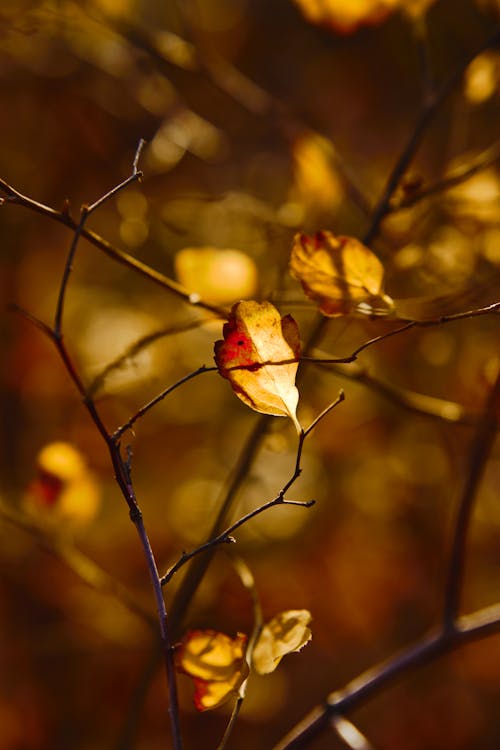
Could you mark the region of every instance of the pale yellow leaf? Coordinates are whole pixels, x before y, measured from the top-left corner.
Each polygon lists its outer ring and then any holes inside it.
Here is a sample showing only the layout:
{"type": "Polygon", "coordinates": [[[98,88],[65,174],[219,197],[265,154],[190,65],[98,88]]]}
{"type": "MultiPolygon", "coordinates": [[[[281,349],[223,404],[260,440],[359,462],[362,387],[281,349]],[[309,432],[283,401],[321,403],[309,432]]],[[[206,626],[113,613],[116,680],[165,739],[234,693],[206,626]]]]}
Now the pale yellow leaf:
{"type": "Polygon", "coordinates": [[[276,668],[283,657],[288,654],[299,651],[311,640],[312,634],[309,625],[312,619],[309,610],[290,610],[279,613],[263,627],[252,654],[252,664],[258,674],[270,674],[276,668]]]}

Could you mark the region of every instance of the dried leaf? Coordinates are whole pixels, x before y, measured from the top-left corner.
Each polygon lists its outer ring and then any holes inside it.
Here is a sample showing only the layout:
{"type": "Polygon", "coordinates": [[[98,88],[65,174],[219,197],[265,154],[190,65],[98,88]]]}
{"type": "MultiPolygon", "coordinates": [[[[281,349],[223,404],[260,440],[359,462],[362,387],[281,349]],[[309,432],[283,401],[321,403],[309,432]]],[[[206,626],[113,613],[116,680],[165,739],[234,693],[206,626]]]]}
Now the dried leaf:
{"type": "Polygon", "coordinates": [[[301,233],[295,236],[291,255],[290,268],[292,275],[300,281],[306,294],[319,303],[319,309],[325,316],[338,316],[355,312],[372,315],[387,315],[393,310],[393,300],[383,293],[384,268],[372,251],[355,238],[351,237],[338,236],[326,231],[310,236],[301,233]]]}
{"type": "Polygon", "coordinates": [[[296,416],[296,411],[299,395],[294,383],[298,365],[297,359],[300,355],[300,344],[298,327],[294,319],[289,315],[281,318],[278,310],[269,302],[242,301],[233,306],[228,321],[223,328],[224,340],[217,341],[215,345],[215,360],[220,374],[229,380],[234,391],[241,400],[257,412],[279,416],[289,416],[293,421],[299,433],[301,428],[296,416]],[[272,362],[285,363],[273,365],[272,362]]]}
{"type": "Polygon", "coordinates": [[[216,708],[235,694],[242,683],[248,675],[248,667],[245,657],[247,638],[245,634],[238,633],[234,639],[213,629],[188,631],[181,643],[177,648],[175,658],[177,670],[186,674],[193,678],[195,687],[194,702],[197,710],[202,711],[216,708]]]}
{"type": "Polygon", "coordinates": [[[312,633],[308,626],[312,619],[309,610],[290,610],[282,612],[277,615],[263,627],[252,654],[252,664],[258,674],[268,674],[275,670],[282,658],[287,654],[299,651],[312,639],[312,633]]]}

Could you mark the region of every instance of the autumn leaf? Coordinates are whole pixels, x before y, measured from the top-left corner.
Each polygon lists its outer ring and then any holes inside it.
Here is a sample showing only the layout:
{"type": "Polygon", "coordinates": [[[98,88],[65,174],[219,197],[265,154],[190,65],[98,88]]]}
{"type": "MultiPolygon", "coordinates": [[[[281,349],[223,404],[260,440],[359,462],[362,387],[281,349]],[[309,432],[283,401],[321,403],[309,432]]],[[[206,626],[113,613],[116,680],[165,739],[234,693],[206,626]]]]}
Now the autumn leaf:
{"type": "Polygon", "coordinates": [[[252,655],[252,664],[256,672],[261,675],[271,673],[276,668],[283,657],[288,654],[299,651],[311,640],[312,636],[309,626],[312,617],[308,610],[290,610],[279,613],[269,622],[263,626],[252,655]]]}
{"type": "Polygon", "coordinates": [[[223,328],[224,339],[215,343],[215,360],[220,374],[229,380],[234,391],[241,400],[257,412],[278,416],[290,416],[300,434],[301,428],[296,416],[296,411],[299,395],[295,385],[295,378],[298,366],[298,359],[300,355],[300,344],[298,327],[294,319],[289,315],[281,318],[278,310],[269,302],[242,301],[233,306],[228,321],[223,328]],[[273,362],[287,363],[273,365],[273,362]]]}
{"type": "Polygon", "coordinates": [[[197,710],[202,711],[216,708],[238,692],[239,688],[248,675],[249,669],[245,657],[247,638],[246,634],[238,633],[234,639],[221,632],[208,629],[188,631],[176,649],[175,660],[177,670],[188,675],[193,679],[195,687],[194,702],[197,710]]]}
{"type": "Polygon", "coordinates": [[[81,525],[90,522],[98,510],[100,497],[98,485],[83,456],[75,447],[65,442],[60,441],[46,444],[40,451],[36,460],[37,476],[28,486],[25,492],[23,504],[25,511],[44,524],[69,523],[73,525],[81,525]]]}
{"type": "Polygon", "coordinates": [[[311,236],[299,233],[295,236],[291,254],[290,269],[292,275],[300,281],[307,296],[318,302],[320,311],[327,316],[338,316],[356,312],[371,315],[387,315],[393,310],[393,300],[383,293],[384,267],[372,251],[355,238],[335,235],[327,230],[311,236]]]}

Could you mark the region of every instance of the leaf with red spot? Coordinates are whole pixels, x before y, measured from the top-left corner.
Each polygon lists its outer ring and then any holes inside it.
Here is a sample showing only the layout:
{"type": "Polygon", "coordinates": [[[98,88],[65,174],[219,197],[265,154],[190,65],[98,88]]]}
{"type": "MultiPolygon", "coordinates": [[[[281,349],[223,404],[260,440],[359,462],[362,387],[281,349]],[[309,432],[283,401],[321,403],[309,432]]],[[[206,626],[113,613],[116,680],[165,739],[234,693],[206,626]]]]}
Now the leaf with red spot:
{"type": "Polygon", "coordinates": [[[269,302],[242,301],[233,306],[228,321],[223,328],[224,339],[215,343],[215,360],[220,374],[229,380],[234,391],[241,400],[256,411],[277,416],[289,416],[300,433],[301,427],[295,415],[299,396],[295,383],[295,379],[300,355],[300,344],[298,326],[290,315],[281,318],[279,311],[269,302]]]}
{"type": "Polygon", "coordinates": [[[249,669],[245,657],[247,638],[245,634],[239,633],[233,638],[214,629],[188,631],[176,649],[175,660],[177,670],[186,674],[192,678],[195,686],[194,701],[197,710],[203,711],[215,708],[237,694],[239,688],[248,675],[249,669]]]}

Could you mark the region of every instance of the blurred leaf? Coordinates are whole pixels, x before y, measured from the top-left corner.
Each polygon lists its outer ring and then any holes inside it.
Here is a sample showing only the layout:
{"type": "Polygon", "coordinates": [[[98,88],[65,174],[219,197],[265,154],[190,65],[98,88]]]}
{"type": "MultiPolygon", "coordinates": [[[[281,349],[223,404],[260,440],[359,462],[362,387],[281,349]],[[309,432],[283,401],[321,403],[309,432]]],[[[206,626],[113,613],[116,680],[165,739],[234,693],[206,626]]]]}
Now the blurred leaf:
{"type": "Polygon", "coordinates": [[[373,315],[386,315],[393,309],[393,300],[383,293],[384,268],[373,252],[358,240],[352,237],[336,236],[325,230],[312,236],[297,233],[293,244],[290,265],[291,274],[300,281],[307,296],[318,302],[320,311],[327,316],[337,316],[357,312],[373,315]]]}
{"type": "Polygon", "coordinates": [[[99,487],[93,475],[89,470],[82,454],[69,443],[61,442],[47,444],[37,455],[37,478],[28,485],[24,499],[25,510],[43,524],[56,524],[60,522],[81,525],[86,524],[92,520],[97,512],[100,500],[99,487]]]}
{"type": "Polygon", "coordinates": [[[235,694],[247,675],[249,670],[245,657],[247,638],[246,634],[238,633],[234,639],[213,629],[188,631],[176,651],[176,669],[193,678],[195,686],[194,702],[197,710],[202,711],[216,708],[235,694]]]}
{"type": "Polygon", "coordinates": [[[294,319],[289,315],[281,318],[278,310],[269,302],[242,301],[233,306],[228,322],[223,327],[224,340],[215,342],[215,360],[221,375],[229,380],[237,396],[245,403],[256,411],[277,416],[289,416],[293,421],[299,433],[301,428],[296,416],[296,411],[299,395],[294,383],[298,365],[297,361],[279,365],[273,365],[268,363],[297,360],[300,355],[300,344],[298,327],[294,319]]]}
{"type": "Polygon", "coordinates": [[[175,257],[175,268],[177,277],[182,285],[192,292],[207,300],[222,304],[227,304],[236,300],[250,297],[256,292],[258,280],[256,267],[252,258],[237,249],[221,249],[213,247],[188,247],[179,251],[175,257]]]}
{"type": "Polygon", "coordinates": [[[307,214],[317,215],[318,210],[331,211],[337,207],[343,196],[342,184],[335,168],[335,151],[331,142],[327,139],[312,132],[306,132],[298,137],[293,144],[292,153],[294,166],[293,184],[289,195],[289,200],[302,206],[307,214]]]}
{"type": "Polygon", "coordinates": [[[301,610],[290,610],[279,613],[263,627],[252,654],[252,664],[258,674],[267,674],[274,671],[283,657],[290,653],[299,651],[312,639],[312,633],[308,626],[312,619],[309,610],[303,609],[301,610]]]}

